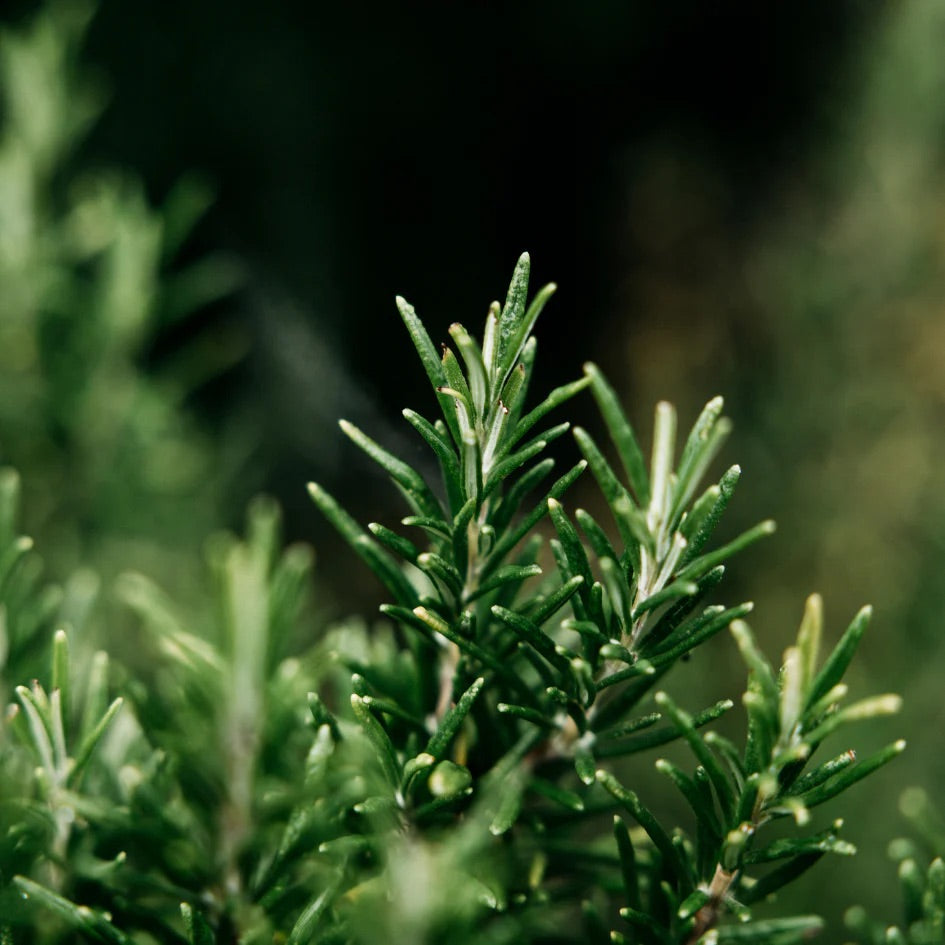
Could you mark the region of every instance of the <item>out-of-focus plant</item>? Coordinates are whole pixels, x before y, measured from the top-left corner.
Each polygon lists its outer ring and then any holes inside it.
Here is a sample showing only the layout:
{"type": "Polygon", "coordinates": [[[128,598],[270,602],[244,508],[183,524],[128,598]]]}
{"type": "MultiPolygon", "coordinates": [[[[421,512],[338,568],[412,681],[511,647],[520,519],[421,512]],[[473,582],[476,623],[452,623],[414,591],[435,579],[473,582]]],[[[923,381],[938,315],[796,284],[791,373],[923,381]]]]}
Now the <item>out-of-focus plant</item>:
{"type": "Polygon", "coordinates": [[[945,821],[922,788],[909,788],[900,797],[900,808],[913,828],[913,837],[894,840],[890,845],[889,854],[898,866],[898,875],[902,904],[901,924],[888,925],[874,918],[872,910],[860,906],[850,907],[845,916],[846,926],[860,945],[934,945],[945,940],[945,821]]]}
{"type": "Polygon", "coordinates": [[[85,658],[71,641],[84,630],[74,622],[88,610],[88,600],[41,585],[22,559],[27,542],[10,531],[18,501],[16,476],[6,469],[0,490],[2,586],[0,601],[0,684],[4,698],[14,697],[0,725],[0,936],[5,943],[67,941],[73,929],[92,942],[130,943],[144,933],[163,942],[182,942],[181,900],[198,902],[220,931],[218,941],[228,941],[226,927],[238,928],[241,941],[272,941],[272,930],[294,917],[306,895],[315,896],[328,867],[297,861],[306,833],[351,793],[340,780],[320,779],[319,749],[312,739],[306,695],[318,678],[316,663],[298,659],[298,625],[308,591],[311,552],[301,547],[280,548],[278,512],[265,500],[251,507],[246,541],[219,535],[207,549],[212,583],[209,611],[185,616],[144,576],[128,573],[119,581],[119,596],[140,617],[155,667],[147,680],[125,680],[130,703],[111,695],[114,673],[104,650],[85,658]],[[28,685],[11,685],[37,664],[36,649],[48,658],[28,685]],[[255,898],[270,893],[264,910],[243,890],[248,884],[255,898]]]}
{"type": "Polygon", "coordinates": [[[164,540],[181,549],[190,533],[193,544],[216,522],[218,483],[214,445],[182,407],[189,392],[239,354],[236,337],[216,331],[212,341],[198,337],[173,360],[155,369],[146,364],[161,333],[234,288],[240,273],[224,256],[210,256],[182,265],[175,262],[210,199],[207,187],[194,178],[183,177],[158,209],[149,205],[142,183],[129,173],[85,166],[79,148],[104,103],[101,88],[78,58],[92,8],[84,3],[52,2],[23,28],[0,27],[0,456],[24,472],[31,522],[45,537],[60,569],[109,551],[114,560],[131,541],[164,540]]]}

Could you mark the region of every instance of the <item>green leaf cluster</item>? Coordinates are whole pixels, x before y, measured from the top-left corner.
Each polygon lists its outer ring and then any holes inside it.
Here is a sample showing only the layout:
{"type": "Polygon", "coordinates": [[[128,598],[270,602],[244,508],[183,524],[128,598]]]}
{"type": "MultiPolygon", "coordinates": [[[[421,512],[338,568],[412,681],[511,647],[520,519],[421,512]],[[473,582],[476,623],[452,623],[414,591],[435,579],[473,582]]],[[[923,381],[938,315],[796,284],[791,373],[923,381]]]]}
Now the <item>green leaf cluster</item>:
{"type": "Polygon", "coordinates": [[[488,787],[499,776],[513,787],[488,823],[491,834],[505,838],[504,858],[519,864],[514,875],[542,878],[538,885],[513,889],[511,900],[530,916],[548,887],[562,886],[584,901],[584,923],[606,938],[607,908],[600,899],[601,860],[575,839],[616,805],[644,831],[640,844],[618,819],[616,860],[632,941],[663,943],[746,937],[756,941],[799,941],[820,924],[815,918],[750,921],[750,905],[764,900],[827,853],[849,855],[854,848],[838,837],[840,821],[799,837],[762,841],[767,823],[789,816],[806,829],[814,809],[900,753],[902,741],[857,763],[851,749],[816,766],[808,763],[825,739],[851,722],[898,710],[899,698],[887,695],[840,707],[846,689],[841,680],[869,618],[863,610],[822,665],[820,598],[811,597],[798,637],[778,672],[763,657],[743,620],[751,606],[706,604],[731,557],[774,529],[768,521],[715,549],[709,542],[741,474],[736,465],[706,489],[699,486],[729,431],[720,397],[708,402],[676,457],[676,411],[658,404],[649,464],[613,389],[596,366],[587,364],[583,380],[559,389],[523,418],[506,387],[520,375],[523,390],[532,371],[535,347],[528,335],[550,288],[526,306],[528,258],[520,259],[504,304],[490,306],[481,347],[461,325],[449,329],[461,356],[444,346],[441,357],[409,305],[398,305],[444,413],[435,423],[404,412],[438,458],[443,481],[435,485],[348,424],[342,429],[388,473],[409,506],[402,526],[423,531],[423,543],[376,523],[363,531],[319,485],[309,486],[313,499],[395,599],[381,608],[401,632],[414,658],[412,683],[366,680],[354,708],[387,776],[403,824],[432,831],[465,814],[478,783],[488,787]],[[749,671],[747,744],[742,750],[706,727],[732,706],[725,700],[692,716],[656,687],[678,660],[728,626],[749,671]],[[516,503],[553,461],[538,459],[549,433],[521,446],[522,426],[587,385],[592,390],[620,462],[625,482],[585,429],[573,431],[583,459],[520,519],[501,513],[511,496],[516,503]],[[656,765],[680,790],[696,817],[696,838],[665,827],[613,770],[614,761],[676,740],[686,741],[698,764],[693,775],[663,759],[656,765]],[[580,508],[569,518],[561,501],[564,485],[589,466],[613,519],[604,525],[580,508]],[[556,536],[549,544],[557,574],[546,574],[535,526],[547,510],[556,536]],[[451,790],[430,799],[432,778],[449,761],[451,790]],[[722,924],[729,912],[743,924],[722,924]],[[514,339],[506,350],[496,338],[514,339]]]}
{"type": "MultiPolygon", "coordinates": [[[[745,620],[752,605],[715,603],[730,558],[773,530],[768,521],[719,546],[712,539],[741,474],[737,466],[703,485],[730,427],[720,398],[711,399],[677,450],[675,410],[658,404],[649,461],[613,389],[597,366],[546,396],[533,397],[536,320],[554,288],[545,286],[530,302],[528,255],[516,265],[505,301],[489,306],[481,342],[456,323],[448,331],[453,345],[437,348],[411,305],[397,303],[441,415],[403,414],[437,463],[435,482],[344,420],[341,428],[389,477],[405,509],[399,525],[359,524],[321,484],[308,486],[313,500],[389,596],[375,627],[353,620],[315,636],[308,596],[313,557],[305,547],[282,547],[278,509],[265,499],[251,505],[244,536],[217,535],[206,544],[206,606],[183,606],[144,574],[124,573],[112,591],[128,643],[114,660],[88,646],[84,626],[95,590],[87,576],[60,592],[44,589],[27,540],[17,537],[18,479],[0,473],[0,573],[2,685],[11,705],[0,726],[0,936],[18,945],[82,941],[125,943],[420,943],[631,942],[647,945],[803,942],[822,925],[817,916],[777,916],[770,898],[825,855],[850,856],[838,818],[818,824],[819,808],[900,753],[902,741],[858,761],[848,739],[827,751],[827,739],[850,738],[853,723],[896,711],[899,697],[884,695],[846,703],[844,676],[870,617],[865,608],[825,656],[820,598],[810,597],[796,639],[777,668],[764,656],[745,620]],[[744,745],[717,730],[732,700],[690,710],[670,694],[676,664],[728,627],[747,670],[744,745]],[[587,388],[597,403],[619,468],[585,429],[572,431],[580,459],[556,477],[546,447],[571,429],[547,417],[587,388]],[[654,761],[690,809],[690,824],[673,824],[634,779],[645,754],[670,743],[691,761],[654,761]],[[587,468],[608,519],[565,506],[568,490],[587,468]]],[[[936,921],[938,874],[932,870],[913,926],[936,921]]]]}

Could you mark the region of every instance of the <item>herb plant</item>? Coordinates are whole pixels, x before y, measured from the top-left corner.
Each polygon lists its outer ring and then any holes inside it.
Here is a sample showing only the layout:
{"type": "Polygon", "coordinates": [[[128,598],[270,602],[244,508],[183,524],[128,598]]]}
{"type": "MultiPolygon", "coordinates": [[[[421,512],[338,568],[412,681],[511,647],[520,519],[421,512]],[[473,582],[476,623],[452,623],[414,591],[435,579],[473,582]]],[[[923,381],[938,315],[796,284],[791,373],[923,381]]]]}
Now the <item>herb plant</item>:
{"type": "Polygon", "coordinates": [[[102,111],[105,97],[99,79],[85,67],[80,50],[94,9],[86,2],[49,2],[18,29],[0,23],[0,458],[22,470],[29,518],[49,540],[46,549],[55,566],[74,568],[76,563],[108,573],[146,555],[153,568],[170,571],[162,557],[178,561],[185,545],[196,546],[220,518],[217,506],[223,488],[216,456],[219,446],[183,406],[201,385],[240,358],[244,342],[231,331],[215,331],[212,341],[193,315],[234,291],[243,278],[239,266],[221,253],[192,258],[188,240],[212,200],[208,187],[192,176],[181,177],[158,208],[149,203],[142,180],[128,170],[91,165],[81,146],[102,111]],[[192,338],[170,358],[158,354],[164,337],[174,330],[192,338]],[[192,499],[189,516],[175,514],[185,496],[192,499]]]}
{"type": "Polygon", "coordinates": [[[888,694],[847,703],[843,678],[871,616],[864,607],[832,648],[824,646],[820,597],[808,598],[795,643],[776,669],[762,653],[746,621],[751,604],[716,605],[728,560],[774,529],[768,521],[719,546],[711,539],[741,475],[736,465],[706,488],[702,483],[730,430],[719,397],[709,402],[677,450],[675,410],[657,405],[649,463],[613,389],[598,368],[540,398],[529,396],[537,346],[532,330],[554,286],[528,299],[529,259],[521,257],[504,303],[490,305],[481,342],[456,323],[440,352],[411,306],[398,298],[400,312],[442,416],[403,412],[439,467],[435,483],[346,421],[341,429],[389,475],[408,513],[398,527],[357,523],[321,485],[309,484],[312,499],[389,595],[377,627],[351,620],[315,638],[306,601],[311,555],[301,546],[281,550],[277,509],[266,501],[251,507],[245,539],[221,535],[208,544],[209,607],[188,612],[143,575],[125,574],[116,587],[138,642],[118,670],[84,644],[90,604],[84,583],[45,588],[29,541],[17,536],[18,477],[8,470],[0,481],[0,685],[11,704],[0,729],[0,939],[4,945],[71,941],[229,943],[635,942],[645,945],[746,942],[786,945],[805,940],[823,925],[815,915],[783,916],[767,904],[776,893],[825,855],[851,855],[839,818],[819,824],[817,809],[902,752],[903,741],[858,760],[847,742],[851,724],[898,710],[899,698],[888,694]],[[671,691],[675,664],[728,628],[747,668],[745,743],[739,746],[713,726],[734,704],[726,699],[704,708],[671,691]],[[546,447],[570,431],[559,410],[586,388],[596,400],[619,467],[583,428],[572,431],[581,460],[555,479],[546,447]],[[667,823],[635,783],[640,765],[653,763],[691,811],[686,823],[667,823]],[[586,470],[597,484],[609,519],[565,507],[569,488],[586,470]],[[655,752],[673,741],[685,746],[692,760],[672,763],[655,752]]]}
{"type": "Polygon", "coordinates": [[[945,940],[945,822],[922,788],[911,787],[902,792],[899,805],[901,811],[911,823],[916,839],[899,839],[890,844],[889,853],[896,862],[902,905],[902,916],[899,924],[889,926],[874,919],[868,910],[858,905],[847,909],[844,922],[858,945],[880,945],[885,942],[894,945],[933,945],[945,940]],[[932,860],[925,866],[931,853],[932,860]]]}

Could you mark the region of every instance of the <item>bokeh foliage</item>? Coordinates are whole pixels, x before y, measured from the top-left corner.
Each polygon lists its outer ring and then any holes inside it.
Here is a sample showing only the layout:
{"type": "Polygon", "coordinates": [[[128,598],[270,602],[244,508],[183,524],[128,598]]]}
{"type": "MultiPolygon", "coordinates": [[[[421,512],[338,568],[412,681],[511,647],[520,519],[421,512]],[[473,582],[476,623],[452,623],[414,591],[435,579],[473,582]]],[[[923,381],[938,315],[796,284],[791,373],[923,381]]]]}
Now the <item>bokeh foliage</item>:
{"type": "Polygon", "coordinates": [[[80,55],[93,7],[83,3],[53,3],[23,29],[4,29],[0,43],[0,314],[0,458],[26,471],[30,525],[46,537],[60,574],[82,562],[114,571],[127,557],[169,555],[171,544],[190,553],[220,515],[222,438],[212,439],[184,404],[194,389],[241,354],[238,339],[217,331],[212,339],[196,336],[157,370],[149,370],[149,359],[161,335],[205,305],[231,292],[240,279],[239,270],[221,254],[175,263],[211,196],[196,178],[182,177],[157,209],[149,203],[143,182],[130,171],[82,164],[80,147],[104,107],[104,90],[80,55]]]}

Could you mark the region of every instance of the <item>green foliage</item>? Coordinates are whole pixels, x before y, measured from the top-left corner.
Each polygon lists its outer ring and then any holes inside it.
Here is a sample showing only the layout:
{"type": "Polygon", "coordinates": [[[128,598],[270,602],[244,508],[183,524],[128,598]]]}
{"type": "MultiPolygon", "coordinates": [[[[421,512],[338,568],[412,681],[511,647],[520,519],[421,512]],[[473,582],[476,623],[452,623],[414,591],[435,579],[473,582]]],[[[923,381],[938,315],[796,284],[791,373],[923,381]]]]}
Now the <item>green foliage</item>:
{"type": "Polygon", "coordinates": [[[899,839],[890,844],[889,855],[898,863],[898,877],[902,903],[901,924],[888,926],[872,918],[868,910],[859,905],[848,909],[845,916],[846,927],[859,945],[878,945],[883,942],[898,945],[931,945],[945,940],[945,822],[922,788],[908,788],[900,797],[900,810],[912,824],[914,839],[899,839]],[[930,854],[932,858],[927,868],[919,865],[928,861],[930,854]]]}
{"type": "MultiPolygon", "coordinates": [[[[207,544],[208,607],[188,610],[143,575],[126,572],[114,587],[135,644],[111,674],[105,653],[79,659],[50,597],[22,565],[30,543],[16,537],[17,479],[11,472],[0,478],[0,558],[11,574],[2,583],[9,692],[49,643],[35,682],[19,686],[0,733],[5,794],[0,809],[0,899],[6,939],[19,945],[71,941],[224,943],[512,942],[794,943],[821,927],[817,916],[771,916],[768,900],[826,854],[849,856],[838,819],[817,825],[818,808],[900,753],[902,741],[858,762],[847,745],[836,755],[820,746],[858,721],[897,711],[899,698],[887,695],[844,704],[844,676],[870,616],[865,608],[823,660],[820,599],[810,597],[797,638],[775,670],[743,620],[752,606],[710,604],[730,558],[773,529],[769,521],[718,547],[710,540],[739,478],[738,466],[704,489],[701,483],[729,430],[719,397],[709,402],[676,455],[674,409],[658,405],[649,465],[610,385],[595,366],[526,409],[537,346],[532,331],[552,286],[528,303],[529,257],[521,257],[504,304],[492,303],[481,343],[456,324],[440,356],[411,306],[397,302],[443,415],[434,421],[408,410],[403,415],[435,456],[441,477],[434,483],[348,422],[341,429],[389,476],[406,507],[400,531],[375,522],[363,529],[319,484],[309,484],[310,496],[391,597],[376,628],[348,622],[312,642],[307,595],[312,555],[301,546],[281,550],[278,510],[262,499],[250,508],[245,538],[219,535],[207,544]],[[730,699],[693,712],[667,694],[674,665],[728,626],[748,671],[745,747],[714,730],[730,699]],[[588,433],[573,431],[584,459],[547,484],[555,461],[542,454],[568,423],[533,429],[585,387],[597,400],[627,483],[588,433]],[[688,831],[630,786],[642,754],[675,741],[694,761],[655,761],[691,810],[688,831]],[[611,516],[608,524],[563,505],[566,490],[588,466],[611,516]]],[[[938,903],[934,869],[924,902],[938,903]]]]}
{"type": "Polygon", "coordinates": [[[196,310],[232,291],[242,277],[232,261],[216,255],[183,264],[179,260],[189,235],[211,202],[207,184],[186,176],[171,189],[160,208],[149,206],[142,182],[127,172],[85,166],[80,153],[81,143],[101,112],[105,96],[100,83],[80,65],[79,53],[92,10],[86,3],[54,2],[22,29],[0,28],[0,435],[2,461],[29,470],[29,518],[49,536],[57,564],[63,569],[93,563],[110,571],[133,543],[127,535],[180,545],[186,520],[174,511],[189,495],[194,545],[217,522],[214,497],[219,491],[210,441],[180,406],[196,388],[241,355],[242,341],[232,333],[216,332],[212,341],[192,327],[193,341],[174,359],[144,370],[163,332],[180,329],[196,310]],[[161,535],[162,521],[172,526],[172,533],[161,535]]]}
{"type": "Polygon", "coordinates": [[[521,258],[504,306],[491,306],[481,346],[458,324],[449,329],[461,358],[445,347],[441,359],[412,309],[401,301],[400,310],[444,413],[435,424],[411,412],[404,413],[438,457],[442,479],[438,487],[346,423],[343,430],[387,472],[409,506],[403,526],[422,529],[426,547],[378,523],[362,531],[320,486],[309,486],[314,500],[396,600],[381,610],[399,626],[419,668],[406,693],[401,680],[371,680],[355,709],[390,783],[390,801],[408,812],[415,827],[430,827],[463,810],[477,780],[489,785],[497,769],[524,793],[509,792],[490,822],[491,833],[505,837],[504,857],[520,864],[512,875],[542,875],[539,885],[514,889],[512,897],[523,916],[520,937],[540,902],[546,918],[559,904],[542,893],[563,886],[571,899],[586,898],[586,921],[604,923],[601,862],[590,865],[577,835],[591,829],[612,797],[644,830],[640,852],[620,822],[617,860],[627,904],[621,912],[640,942],[695,942],[703,937],[798,942],[820,923],[812,917],[717,927],[727,910],[747,921],[749,904],[764,900],[828,852],[848,856],[854,848],[838,838],[839,822],[812,833],[759,843],[762,827],[787,816],[806,828],[812,808],[834,797],[902,751],[902,741],[858,763],[850,750],[805,772],[808,761],[826,738],[852,721],[898,710],[898,697],[883,696],[840,707],[846,688],[841,681],[870,614],[863,611],[820,667],[820,598],[811,597],[798,638],[778,673],[766,662],[742,618],[751,606],[704,606],[704,599],[721,581],[727,559],[773,529],[767,521],[714,551],[706,548],[740,474],[736,466],[700,495],[698,486],[729,430],[719,397],[707,404],[675,462],[675,413],[669,404],[658,405],[649,472],[636,436],[600,370],[588,364],[583,381],[560,389],[522,420],[520,404],[535,355],[528,334],[549,287],[526,309],[528,259],[521,258]],[[625,486],[586,430],[574,435],[609,508],[618,541],[585,510],[575,512],[581,535],[560,504],[562,480],[518,523],[503,510],[552,467],[540,457],[549,435],[521,445],[522,427],[589,383],[627,477],[625,486]],[[678,660],[729,624],[749,671],[747,744],[742,752],[719,734],[699,731],[732,706],[725,701],[692,717],[662,691],[653,698],[659,711],[639,714],[651,691],[678,660]],[[693,776],[666,760],[656,764],[681,790],[696,819],[696,842],[666,828],[606,764],[676,739],[687,742],[698,764],[693,776]],[[466,769],[457,789],[430,807],[415,771],[430,768],[452,742],[453,761],[466,769]],[[550,542],[558,576],[543,577],[538,539],[528,539],[513,564],[505,559],[547,511],[558,537],[550,542]],[[390,710],[410,694],[412,720],[390,710]],[[434,732],[423,753],[409,756],[424,737],[423,722],[434,732]],[[513,338],[511,359],[496,338],[513,338]],[[549,803],[561,810],[549,820],[549,803]]]}
{"type": "MultiPolygon", "coordinates": [[[[544,396],[533,396],[536,322],[555,287],[546,285],[529,302],[529,258],[517,263],[504,303],[490,305],[481,341],[455,323],[441,352],[408,302],[397,303],[441,416],[403,412],[440,469],[434,482],[349,422],[341,430],[389,476],[405,506],[400,525],[358,524],[320,484],[308,487],[314,502],[387,591],[376,627],[353,620],[315,635],[308,598],[313,555],[301,546],[282,548],[278,509],[264,499],[250,506],[245,537],[217,534],[205,546],[203,603],[128,569],[108,585],[110,606],[95,608],[99,579],[84,569],[58,587],[47,583],[32,541],[19,534],[20,478],[0,469],[0,694],[7,709],[0,723],[0,941],[5,945],[68,943],[419,943],[634,942],[638,943],[801,942],[822,925],[818,917],[774,915],[769,899],[824,855],[849,856],[838,819],[817,824],[818,809],[902,751],[902,741],[857,762],[847,743],[825,752],[820,746],[858,721],[897,710],[898,698],[886,695],[844,705],[844,676],[870,616],[865,609],[822,661],[820,598],[810,598],[797,639],[778,670],[764,658],[744,620],[752,606],[713,604],[731,558],[774,529],[768,521],[719,546],[712,538],[740,478],[739,466],[703,485],[730,430],[720,397],[710,400],[677,451],[675,409],[658,404],[649,461],[612,388],[597,366],[544,396]],[[674,666],[729,626],[748,672],[744,748],[716,729],[733,702],[685,708],[669,694],[674,666]],[[572,433],[581,459],[555,477],[547,446],[570,431],[555,415],[586,388],[598,405],[618,463],[582,428],[572,433]],[[646,753],[672,743],[673,757],[655,760],[689,808],[689,825],[680,824],[635,781],[646,753]],[[568,489],[589,468],[609,520],[565,506],[568,489]]],[[[206,189],[185,179],[156,211],[130,176],[78,167],[77,148],[100,109],[101,94],[77,65],[86,8],[53,3],[29,28],[0,36],[3,101],[0,152],[0,436],[6,457],[27,469],[27,508],[63,574],[80,562],[109,572],[128,567],[129,538],[147,518],[194,535],[212,524],[212,451],[180,406],[194,386],[238,354],[238,344],[155,371],[142,369],[161,333],[234,286],[238,275],[226,261],[174,262],[207,202],[206,189]]],[[[933,942],[942,922],[942,861],[923,874],[911,857],[900,868],[907,903],[904,942],[933,942]]],[[[866,943],[881,940],[868,919],[853,910],[849,923],[866,943]]]]}

